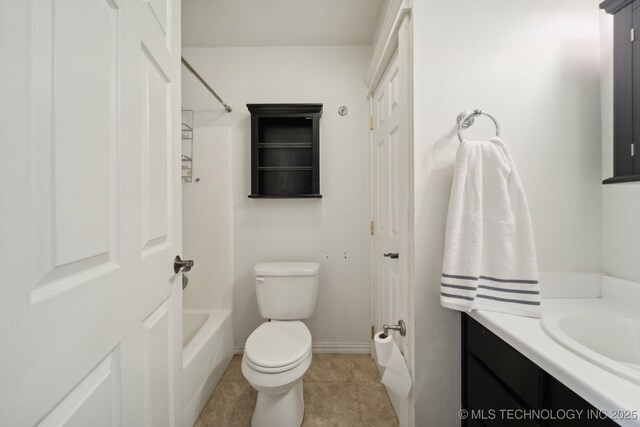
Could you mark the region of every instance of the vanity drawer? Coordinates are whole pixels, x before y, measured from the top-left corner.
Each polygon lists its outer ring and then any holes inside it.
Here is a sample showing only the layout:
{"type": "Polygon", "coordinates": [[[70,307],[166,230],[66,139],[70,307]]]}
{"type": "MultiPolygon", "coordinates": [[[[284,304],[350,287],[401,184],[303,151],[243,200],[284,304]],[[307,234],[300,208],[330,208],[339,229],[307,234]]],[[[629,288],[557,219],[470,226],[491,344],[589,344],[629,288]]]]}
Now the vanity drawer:
{"type": "MultiPolygon", "coordinates": [[[[538,424],[532,420],[514,420],[502,415],[506,413],[500,411],[516,410],[523,409],[521,405],[505,390],[492,375],[471,356],[467,356],[466,363],[467,387],[467,403],[472,413],[480,414],[482,424],[488,427],[497,426],[538,426],[538,424]]],[[[471,419],[476,417],[472,414],[471,419]]]]}
{"type": "Polygon", "coordinates": [[[532,409],[540,409],[539,389],[538,385],[540,378],[540,368],[497,336],[469,316],[464,316],[466,324],[466,353],[476,357],[515,394],[532,409]],[[537,387],[532,387],[533,383],[537,387]]]}

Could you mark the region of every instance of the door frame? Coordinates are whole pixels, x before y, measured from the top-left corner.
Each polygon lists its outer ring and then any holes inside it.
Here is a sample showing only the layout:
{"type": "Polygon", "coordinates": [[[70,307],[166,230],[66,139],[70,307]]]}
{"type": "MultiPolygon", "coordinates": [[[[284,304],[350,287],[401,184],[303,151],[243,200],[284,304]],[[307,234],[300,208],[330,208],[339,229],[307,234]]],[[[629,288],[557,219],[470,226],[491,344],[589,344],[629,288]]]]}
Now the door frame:
{"type": "MultiPolygon", "coordinates": [[[[410,0],[391,0],[388,4],[381,21],[367,78],[370,118],[374,116],[374,103],[373,96],[395,51],[398,50],[400,68],[405,72],[406,92],[406,119],[407,175],[404,179],[408,186],[406,206],[401,209],[400,216],[405,222],[407,235],[405,239],[401,239],[404,247],[399,248],[402,257],[406,257],[406,265],[407,294],[406,303],[407,319],[403,319],[407,326],[407,334],[408,354],[405,354],[413,384],[404,409],[408,427],[415,427],[415,321],[414,290],[414,196],[413,87],[413,37],[410,0]]],[[[370,324],[374,325],[375,296],[373,281],[370,282],[370,324]]],[[[369,133],[369,148],[373,143],[373,131],[369,133]]],[[[371,248],[370,259],[374,260],[373,247],[373,240],[371,240],[371,248]]],[[[372,278],[374,265],[372,261],[370,274],[372,278]]],[[[373,338],[370,342],[372,355],[373,353],[373,338]]],[[[371,149],[369,155],[369,165],[372,161],[371,149]]],[[[370,218],[372,218],[373,206],[370,206],[370,218]]],[[[372,169],[369,175],[372,180],[372,169]]],[[[371,185],[369,191],[374,191],[371,185]]],[[[372,193],[369,200],[373,199],[372,193]]]]}

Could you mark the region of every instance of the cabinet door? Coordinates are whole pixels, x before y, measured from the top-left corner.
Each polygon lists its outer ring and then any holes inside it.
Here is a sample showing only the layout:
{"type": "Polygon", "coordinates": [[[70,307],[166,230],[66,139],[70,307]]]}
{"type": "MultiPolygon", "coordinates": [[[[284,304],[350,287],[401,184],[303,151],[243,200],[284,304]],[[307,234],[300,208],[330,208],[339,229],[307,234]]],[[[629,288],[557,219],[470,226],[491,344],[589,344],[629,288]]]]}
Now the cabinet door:
{"type": "Polygon", "coordinates": [[[544,400],[544,407],[556,415],[564,413],[570,409],[574,415],[579,414],[579,419],[556,417],[551,417],[546,421],[548,426],[553,427],[572,427],[578,425],[581,427],[614,427],[618,425],[612,420],[607,418],[605,414],[600,414],[598,410],[570,389],[550,375],[546,374],[543,383],[542,395],[544,400]]]}
{"type": "Polygon", "coordinates": [[[467,388],[467,401],[471,419],[481,419],[483,424],[489,427],[505,427],[522,426],[535,427],[540,426],[536,421],[529,419],[516,418],[515,413],[521,414],[528,409],[520,404],[503,386],[500,379],[495,376],[471,356],[467,356],[466,362],[467,388]]]}
{"type": "Polygon", "coordinates": [[[633,71],[632,44],[630,35],[633,22],[633,2],[614,14],[614,176],[626,176],[640,173],[640,163],[634,165],[631,155],[631,151],[633,123],[633,71]]]}
{"type": "Polygon", "coordinates": [[[481,361],[495,376],[499,378],[509,392],[515,395],[528,406],[534,409],[540,409],[538,384],[539,382],[540,368],[512,347],[479,323],[467,316],[466,334],[465,343],[468,354],[481,361]]]}

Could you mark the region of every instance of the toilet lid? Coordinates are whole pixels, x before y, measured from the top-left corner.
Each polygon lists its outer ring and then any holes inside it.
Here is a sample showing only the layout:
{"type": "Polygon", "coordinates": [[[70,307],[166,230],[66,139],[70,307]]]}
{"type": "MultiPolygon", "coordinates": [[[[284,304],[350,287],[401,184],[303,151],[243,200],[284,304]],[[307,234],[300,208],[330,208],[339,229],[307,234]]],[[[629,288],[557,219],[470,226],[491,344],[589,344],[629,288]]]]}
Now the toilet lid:
{"type": "Polygon", "coordinates": [[[304,323],[297,321],[272,321],[264,323],[254,330],[246,341],[244,352],[247,361],[254,369],[264,372],[282,372],[293,368],[299,364],[310,351],[312,341],[310,333],[304,323]]]}

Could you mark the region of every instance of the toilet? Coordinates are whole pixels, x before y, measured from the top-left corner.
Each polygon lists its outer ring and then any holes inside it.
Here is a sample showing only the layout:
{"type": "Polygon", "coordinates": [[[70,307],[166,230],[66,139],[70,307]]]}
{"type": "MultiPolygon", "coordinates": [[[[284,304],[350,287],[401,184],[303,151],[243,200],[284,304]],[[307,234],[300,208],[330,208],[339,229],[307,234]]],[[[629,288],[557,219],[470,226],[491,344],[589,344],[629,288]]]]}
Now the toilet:
{"type": "Polygon", "coordinates": [[[268,320],[259,326],[251,333],[246,342],[242,362],[242,371],[245,378],[258,393],[256,405],[252,418],[252,427],[299,427],[302,423],[304,415],[303,387],[302,378],[310,365],[312,357],[312,337],[306,326],[301,320],[308,318],[314,313],[316,302],[319,265],[315,263],[305,262],[258,263],[254,269],[258,305],[261,316],[268,320]]]}

